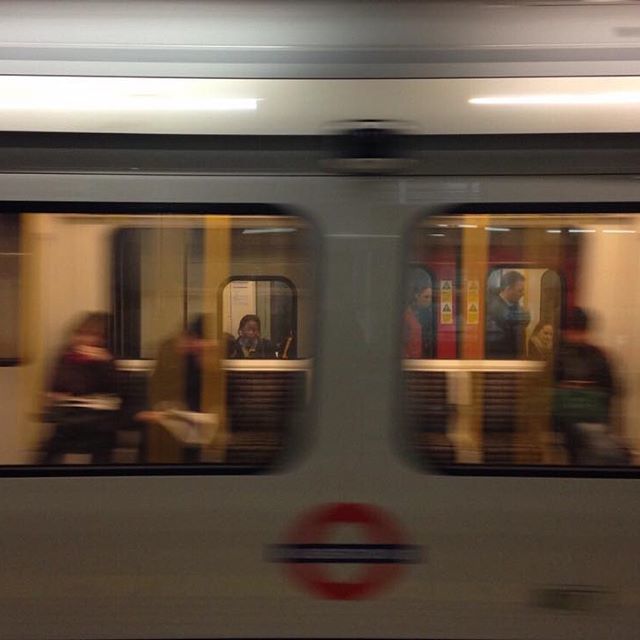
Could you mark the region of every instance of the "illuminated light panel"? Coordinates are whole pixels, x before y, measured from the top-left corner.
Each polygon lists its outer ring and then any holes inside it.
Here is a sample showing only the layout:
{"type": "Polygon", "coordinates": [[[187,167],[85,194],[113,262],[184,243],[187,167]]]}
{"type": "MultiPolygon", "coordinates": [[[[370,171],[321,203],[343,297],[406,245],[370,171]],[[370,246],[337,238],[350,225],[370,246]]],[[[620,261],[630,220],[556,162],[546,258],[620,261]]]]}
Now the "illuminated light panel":
{"type": "Polygon", "coordinates": [[[469,99],[467,103],[475,105],[506,106],[531,105],[604,105],[627,104],[640,104],[640,91],[620,91],[618,92],[550,94],[534,94],[512,95],[478,97],[469,99]]]}
{"type": "Polygon", "coordinates": [[[603,233],[616,234],[635,234],[636,232],[635,230],[621,229],[603,229],[602,231],[603,233]]]}
{"type": "Polygon", "coordinates": [[[0,110],[15,111],[55,111],[74,112],[95,111],[99,112],[124,111],[190,112],[257,111],[260,98],[238,96],[237,89],[227,83],[206,83],[201,80],[142,78],[124,78],[0,76],[0,110]]]}
{"type": "Polygon", "coordinates": [[[41,98],[15,97],[3,95],[0,99],[0,109],[9,110],[31,110],[44,107],[48,110],[73,111],[221,111],[257,111],[259,99],[255,98],[245,98],[167,97],[147,95],[113,96],[114,95],[71,97],[61,95],[48,97],[44,103],[41,98]]]}
{"type": "Polygon", "coordinates": [[[546,232],[552,234],[561,234],[562,232],[562,230],[558,229],[547,229],[546,232]]]}
{"type": "Polygon", "coordinates": [[[458,224],[457,226],[460,228],[477,228],[477,225],[473,224],[458,224]]]}
{"type": "Polygon", "coordinates": [[[432,234],[428,234],[432,237],[445,237],[445,234],[443,233],[430,233],[432,234]]]}
{"type": "Polygon", "coordinates": [[[568,229],[569,233],[595,233],[596,230],[594,229],[568,229]]]}
{"type": "Polygon", "coordinates": [[[492,232],[507,232],[511,230],[508,228],[494,227],[490,227],[489,226],[485,227],[486,230],[492,232]]]}

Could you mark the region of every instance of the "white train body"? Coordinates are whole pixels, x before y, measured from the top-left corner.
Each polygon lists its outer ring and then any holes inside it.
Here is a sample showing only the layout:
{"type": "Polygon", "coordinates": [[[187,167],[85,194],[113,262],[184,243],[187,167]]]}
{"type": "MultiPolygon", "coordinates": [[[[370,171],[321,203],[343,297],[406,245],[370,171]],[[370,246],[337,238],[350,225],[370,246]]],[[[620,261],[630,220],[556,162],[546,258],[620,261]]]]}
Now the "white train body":
{"type": "MultiPolygon", "coordinates": [[[[402,360],[402,315],[411,241],[431,216],[458,224],[480,215],[493,222],[518,214],[545,216],[580,215],[577,228],[616,217],[617,230],[640,231],[639,131],[635,93],[640,94],[640,17],[636,3],[504,3],[74,2],[0,2],[0,130],[0,198],[3,215],[20,212],[23,256],[19,284],[3,296],[20,308],[18,328],[3,332],[3,348],[19,345],[13,365],[0,367],[0,637],[7,638],[538,638],[635,639],[640,622],[638,462],[640,383],[638,254],[631,237],[597,235],[580,249],[581,282],[571,291],[603,320],[597,338],[624,372],[624,427],[633,462],[623,469],[457,464],[448,471],[419,464],[404,430],[403,370],[442,370],[458,381],[457,416],[470,404],[472,372],[500,366],[465,356],[409,363],[402,360]],[[36,393],[75,313],[89,309],[113,310],[113,233],[154,220],[158,230],[205,215],[243,216],[258,212],[274,228],[282,212],[307,228],[312,247],[282,256],[274,247],[233,264],[227,276],[282,276],[296,286],[300,359],[263,364],[263,369],[304,371],[309,401],[281,464],[254,471],[215,466],[116,464],[105,469],[77,463],[44,468],[32,464],[38,428],[36,393]],[[335,171],[336,135],[360,120],[388,121],[408,135],[411,163],[379,175],[335,171]],[[486,108],[467,102],[478,95],[627,94],[630,102],[596,107],[486,108]],[[314,553],[326,541],[339,559],[342,545],[368,562],[304,564],[296,553],[314,553]],[[312,527],[299,519],[335,504],[348,505],[341,524],[312,527]],[[395,555],[387,575],[361,545],[369,542],[395,555]],[[257,100],[251,111],[216,111],[211,100],[257,100]],[[351,599],[348,586],[369,581],[373,590],[351,599]],[[375,522],[354,524],[365,511],[375,522]],[[313,575],[330,584],[319,591],[313,575]],[[382,512],[390,528],[374,520],[382,512]]],[[[154,286],[180,278],[162,273],[154,286]]],[[[247,365],[225,362],[230,372],[247,365]]]]}

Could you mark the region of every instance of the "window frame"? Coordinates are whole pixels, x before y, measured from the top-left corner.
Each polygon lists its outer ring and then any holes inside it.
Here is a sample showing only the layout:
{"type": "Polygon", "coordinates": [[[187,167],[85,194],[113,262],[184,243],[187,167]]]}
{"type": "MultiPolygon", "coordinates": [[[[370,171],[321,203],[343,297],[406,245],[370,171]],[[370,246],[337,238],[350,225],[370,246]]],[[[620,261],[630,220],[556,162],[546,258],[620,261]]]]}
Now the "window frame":
{"type": "MultiPolygon", "coordinates": [[[[314,275],[313,282],[315,289],[314,305],[319,306],[321,295],[320,285],[322,274],[322,233],[316,221],[303,210],[281,203],[249,202],[164,202],[64,200],[60,201],[36,200],[0,200],[0,214],[15,213],[20,217],[25,214],[79,214],[104,218],[114,215],[141,216],[176,215],[195,216],[296,217],[308,226],[314,250],[314,275]]],[[[291,470],[292,466],[303,459],[317,424],[317,376],[313,370],[308,381],[310,398],[304,409],[305,416],[303,433],[291,433],[288,442],[268,465],[242,467],[211,463],[123,464],[113,465],[73,465],[39,466],[35,464],[0,465],[0,478],[25,477],[98,477],[177,476],[266,476],[291,470]]],[[[318,328],[313,333],[314,345],[318,346],[318,328]]],[[[112,265],[106,267],[112,277],[112,265]]],[[[16,365],[25,364],[20,360],[16,365]]]]}
{"type": "MultiPolygon", "coordinates": [[[[243,275],[231,276],[224,281],[219,287],[217,296],[218,314],[219,323],[218,327],[219,335],[222,335],[222,317],[224,301],[224,290],[230,283],[239,281],[268,282],[280,282],[288,286],[291,292],[292,300],[292,321],[297,333],[298,330],[298,291],[292,280],[285,276],[271,275],[243,275]]],[[[291,360],[304,360],[309,358],[303,358],[297,357],[291,360]]],[[[270,337],[272,344],[274,338],[270,337]]]]}
{"type": "MultiPolygon", "coordinates": [[[[393,429],[392,439],[395,445],[397,454],[404,462],[423,475],[438,475],[458,477],[562,478],[599,479],[640,479],[640,465],[624,467],[553,465],[529,465],[473,463],[462,463],[442,464],[432,459],[422,461],[417,449],[410,444],[411,433],[408,427],[404,400],[405,388],[403,381],[404,366],[402,357],[397,357],[398,369],[394,408],[394,414],[397,418],[397,427],[393,429]]],[[[640,201],[564,202],[512,202],[459,202],[451,205],[441,204],[427,209],[423,207],[408,221],[403,234],[402,250],[403,264],[403,277],[401,291],[406,290],[409,269],[416,264],[412,258],[412,235],[420,225],[433,218],[453,218],[468,215],[508,214],[513,216],[524,215],[536,215],[542,218],[551,215],[578,214],[611,216],[629,214],[640,214],[640,201]]],[[[566,283],[564,274],[557,272],[560,277],[565,297],[566,283]]],[[[460,267],[459,256],[456,256],[456,272],[460,267]]],[[[402,333],[398,333],[398,346],[402,343],[402,333]]],[[[563,298],[562,305],[564,315],[566,305],[563,298]]],[[[455,361],[461,361],[459,350],[455,361]]],[[[402,352],[399,346],[397,353],[402,352]]]]}

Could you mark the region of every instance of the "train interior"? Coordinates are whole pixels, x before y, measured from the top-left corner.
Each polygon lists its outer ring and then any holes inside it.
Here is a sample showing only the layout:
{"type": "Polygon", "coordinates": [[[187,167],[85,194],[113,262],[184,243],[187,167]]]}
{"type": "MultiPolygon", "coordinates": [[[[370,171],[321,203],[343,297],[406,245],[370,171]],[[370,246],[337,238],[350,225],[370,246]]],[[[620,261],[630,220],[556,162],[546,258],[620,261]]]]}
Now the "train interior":
{"type": "MultiPolygon", "coordinates": [[[[60,428],[56,421],[62,405],[77,415],[104,414],[102,429],[112,432],[105,461],[114,464],[203,462],[253,468],[273,464],[280,453],[291,446],[309,402],[314,332],[315,245],[310,226],[297,217],[261,215],[123,215],[37,212],[3,216],[3,242],[13,244],[2,254],[2,296],[12,314],[3,325],[2,346],[8,371],[18,372],[11,402],[16,432],[5,429],[1,452],[3,464],[63,463],[76,465],[94,461],[95,444],[71,435],[54,458],[42,456],[60,428]],[[70,384],[67,361],[76,367],[74,337],[87,313],[105,317],[103,346],[113,360],[115,382],[109,387],[84,388],[82,394],[94,405],[70,408],[68,394],[52,394],[60,384],[70,384]],[[245,316],[257,317],[260,327],[258,352],[240,353],[239,325],[245,316]],[[188,406],[189,391],[174,391],[181,378],[197,380],[195,407],[188,406]],[[100,396],[112,396],[116,407],[100,406],[100,396]],[[197,344],[194,358],[188,349],[197,344]]],[[[86,368],[82,387],[95,375],[86,368]]],[[[68,412],[61,421],[72,420],[68,412]]]]}
{"type": "Polygon", "coordinates": [[[404,402],[406,423],[413,450],[424,463],[564,466],[571,464],[618,466],[638,464],[640,433],[636,417],[640,395],[637,361],[637,287],[632,276],[637,269],[638,215],[611,215],[595,213],[535,215],[520,213],[475,213],[424,220],[411,233],[409,287],[430,287],[433,301],[423,312],[432,359],[416,356],[404,360],[404,402]],[[574,338],[570,318],[577,307],[589,317],[589,327],[578,339],[606,356],[607,384],[590,371],[573,371],[568,381],[558,374],[567,345],[574,338]],[[500,280],[515,272],[523,287],[510,309],[521,314],[519,335],[514,335],[512,351],[495,350],[495,306],[490,302],[500,296],[500,280]],[[580,424],[579,445],[569,441],[564,413],[580,424]],[[604,391],[605,413],[601,416],[589,400],[604,391]]]}
{"type": "MultiPolygon", "coordinates": [[[[1,450],[4,465],[51,463],[45,452],[59,429],[51,412],[55,373],[79,319],[88,312],[105,314],[105,346],[114,359],[117,381],[109,391],[119,404],[107,420],[112,435],[107,458],[96,459],[89,444],[71,437],[54,461],[69,465],[100,461],[115,464],[208,463],[247,468],[268,468],[293,448],[311,399],[317,265],[314,229],[300,218],[278,215],[53,213],[40,212],[3,215],[2,294],[10,313],[2,334],[3,362],[14,365],[13,401],[5,404],[5,413],[15,415],[15,431],[5,430],[1,450]],[[197,408],[189,407],[189,391],[174,391],[181,379],[189,380],[189,358],[181,341],[199,318],[201,345],[197,408]],[[234,353],[243,316],[258,316],[261,338],[269,351],[245,357],[234,353]]],[[[408,454],[427,468],[484,465],[566,468],[571,465],[627,467],[638,463],[640,433],[635,420],[640,400],[635,314],[638,296],[631,275],[637,271],[637,214],[561,213],[471,213],[425,218],[409,231],[404,324],[398,343],[407,351],[406,317],[414,311],[421,327],[422,352],[402,355],[402,408],[408,454]],[[604,353],[611,380],[605,396],[606,412],[596,419],[586,388],[594,381],[571,380],[581,400],[562,394],[556,371],[569,317],[575,308],[585,309],[590,325],[583,339],[604,353]],[[492,302],[500,296],[501,281],[509,273],[518,273],[523,288],[513,307],[525,315],[513,352],[492,353],[492,302]],[[560,419],[563,403],[582,402],[588,414],[580,414],[583,453],[575,452],[560,419]],[[417,311],[411,303],[416,286],[430,289],[430,303],[417,311]]]]}

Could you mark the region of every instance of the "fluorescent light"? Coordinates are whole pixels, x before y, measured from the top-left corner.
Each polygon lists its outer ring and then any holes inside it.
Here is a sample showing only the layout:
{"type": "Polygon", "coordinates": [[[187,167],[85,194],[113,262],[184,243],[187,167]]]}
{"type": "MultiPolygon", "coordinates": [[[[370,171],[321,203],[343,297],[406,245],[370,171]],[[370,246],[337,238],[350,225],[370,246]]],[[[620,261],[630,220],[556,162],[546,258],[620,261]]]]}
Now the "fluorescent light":
{"type": "Polygon", "coordinates": [[[635,104],[640,103],[640,91],[619,91],[617,92],[583,93],[542,94],[530,94],[476,97],[468,100],[469,104],[480,105],[506,106],[515,105],[600,105],[623,104],[635,104]]]}
{"type": "Polygon", "coordinates": [[[477,228],[477,225],[473,224],[458,224],[457,226],[460,228],[477,228]]]}
{"type": "Polygon", "coordinates": [[[603,229],[602,231],[603,233],[618,234],[635,234],[636,232],[635,230],[623,229],[603,229]]]}
{"type": "Polygon", "coordinates": [[[443,233],[430,233],[432,234],[428,234],[432,237],[445,237],[445,234],[443,233]]]}
{"type": "Polygon", "coordinates": [[[437,226],[439,227],[446,228],[450,226],[447,224],[442,223],[438,223],[437,226]]]}
{"type": "Polygon", "coordinates": [[[547,229],[546,232],[552,234],[561,234],[562,232],[562,230],[558,229],[547,229]]]}
{"type": "Polygon", "coordinates": [[[0,110],[6,111],[123,112],[139,111],[150,112],[185,112],[256,111],[260,98],[241,96],[238,87],[222,82],[206,82],[202,80],[169,78],[75,77],[9,76],[0,76],[0,110]]]}
{"type": "Polygon", "coordinates": [[[568,229],[569,233],[595,233],[595,229],[568,229]]]}
{"type": "Polygon", "coordinates": [[[511,230],[508,228],[494,227],[490,227],[488,226],[484,228],[488,231],[497,232],[507,232],[511,230]]]}
{"type": "Polygon", "coordinates": [[[281,233],[289,233],[297,231],[295,228],[279,228],[273,227],[275,228],[266,228],[244,229],[241,234],[258,234],[281,233]]]}
{"type": "Polygon", "coordinates": [[[31,97],[4,95],[0,98],[0,110],[34,110],[41,109],[66,111],[174,111],[178,112],[191,111],[257,111],[258,98],[216,98],[192,96],[188,97],[148,95],[111,95],[107,94],[78,96],[74,94],[70,96],[63,94],[44,97],[36,96],[31,97]]]}

